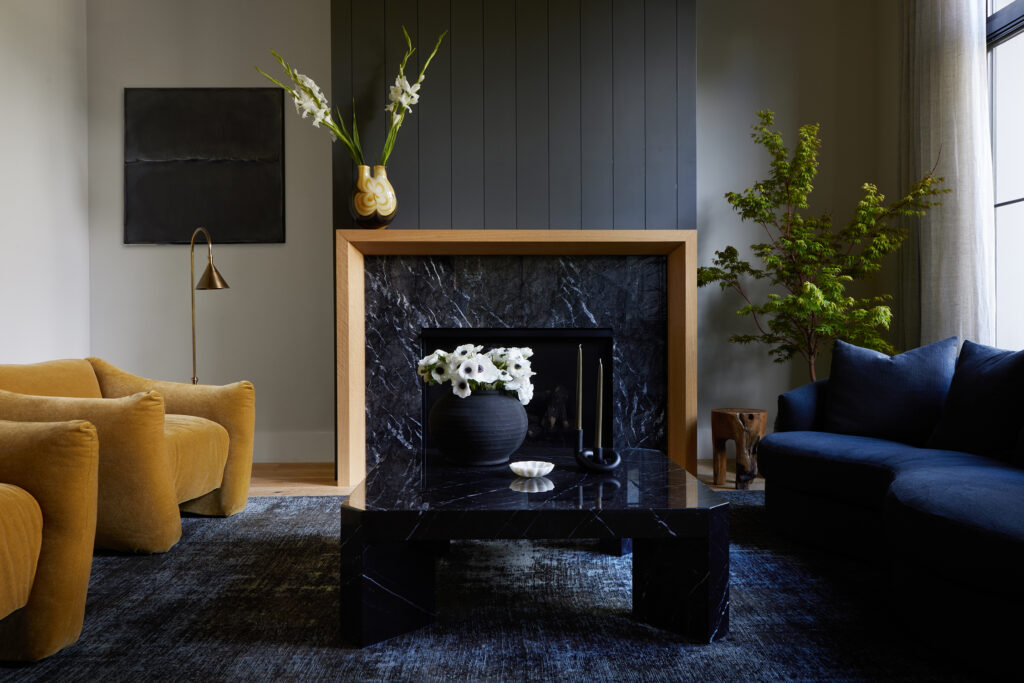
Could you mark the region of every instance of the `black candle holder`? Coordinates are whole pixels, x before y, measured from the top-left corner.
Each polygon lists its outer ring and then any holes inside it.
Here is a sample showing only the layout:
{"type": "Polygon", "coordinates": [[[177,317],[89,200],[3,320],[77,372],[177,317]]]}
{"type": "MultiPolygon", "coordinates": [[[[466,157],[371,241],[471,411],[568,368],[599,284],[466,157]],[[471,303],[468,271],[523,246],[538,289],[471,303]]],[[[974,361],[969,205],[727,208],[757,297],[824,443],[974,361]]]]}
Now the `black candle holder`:
{"type": "Polygon", "coordinates": [[[597,447],[593,449],[586,449],[583,445],[583,429],[576,429],[576,448],[574,452],[574,456],[578,464],[586,470],[596,472],[608,472],[614,470],[621,462],[621,458],[614,450],[597,447]]]}

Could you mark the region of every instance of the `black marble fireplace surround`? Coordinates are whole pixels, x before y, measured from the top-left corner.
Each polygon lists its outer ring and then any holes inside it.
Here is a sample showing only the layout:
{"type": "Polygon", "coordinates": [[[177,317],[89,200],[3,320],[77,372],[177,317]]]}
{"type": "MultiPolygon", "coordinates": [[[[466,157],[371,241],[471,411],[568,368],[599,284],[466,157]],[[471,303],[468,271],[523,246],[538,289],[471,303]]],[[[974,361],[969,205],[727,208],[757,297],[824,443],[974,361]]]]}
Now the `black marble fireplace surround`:
{"type": "Polygon", "coordinates": [[[398,450],[421,451],[423,386],[414,369],[422,353],[421,330],[435,328],[607,328],[613,335],[612,396],[607,405],[611,408],[614,448],[666,449],[666,261],[664,256],[369,256],[365,260],[366,378],[367,467],[375,465],[386,453],[398,450]]]}

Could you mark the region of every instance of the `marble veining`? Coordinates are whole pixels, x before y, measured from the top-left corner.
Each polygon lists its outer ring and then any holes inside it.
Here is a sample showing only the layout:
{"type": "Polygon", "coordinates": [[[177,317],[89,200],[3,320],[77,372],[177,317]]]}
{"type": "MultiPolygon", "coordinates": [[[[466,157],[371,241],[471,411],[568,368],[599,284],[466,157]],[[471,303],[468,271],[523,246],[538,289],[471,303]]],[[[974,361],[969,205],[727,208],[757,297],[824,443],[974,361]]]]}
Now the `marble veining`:
{"type": "Polygon", "coordinates": [[[424,328],[467,327],[612,328],[614,336],[613,361],[613,428],[615,448],[665,448],[666,360],[667,305],[666,292],[666,262],[664,256],[365,256],[367,463],[370,467],[389,451],[420,450],[422,443],[421,384],[413,369],[420,356],[420,331],[424,328]]]}

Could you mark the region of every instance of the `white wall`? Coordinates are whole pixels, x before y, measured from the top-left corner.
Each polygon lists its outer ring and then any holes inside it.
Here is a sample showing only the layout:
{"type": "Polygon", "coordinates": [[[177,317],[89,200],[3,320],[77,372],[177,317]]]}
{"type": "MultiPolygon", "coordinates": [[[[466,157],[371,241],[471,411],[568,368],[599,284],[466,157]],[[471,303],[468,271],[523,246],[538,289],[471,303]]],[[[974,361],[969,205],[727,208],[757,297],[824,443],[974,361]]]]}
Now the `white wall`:
{"type": "Polygon", "coordinates": [[[89,256],[87,198],[86,53],[85,8],[79,0],[4,0],[0,5],[0,63],[4,64],[4,105],[0,110],[0,313],[0,363],[25,363],[64,357],[85,357],[89,349],[89,256]]]}
{"type": "MultiPolygon", "coordinates": [[[[811,201],[814,212],[832,211],[836,223],[848,221],[864,181],[876,182],[882,191],[895,197],[898,162],[898,15],[895,3],[885,1],[791,0],[784,2],[700,0],[697,12],[698,58],[698,216],[700,265],[710,265],[714,252],[732,244],[750,259],[749,245],[763,240],[761,227],[741,222],[722,196],[728,191],[741,191],[767,176],[769,156],[748,137],[757,109],[772,109],[787,145],[792,148],[799,125],[818,121],[822,140],[819,175],[811,201]]],[[[799,361],[783,365],[772,363],[767,346],[727,344],[730,334],[757,332],[750,318],[735,315],[743,300],[713,285],[699,291],[699,361],[699,456],[711,457],[709,410],[719,407],[768,408],[774,421],[777,394],[810,380],[806,366],[799,361]]],[[[895,291],[893,266],[875,282],[862,284],[857,290],[867,294],[895,291]]],[[[818,377],[828,376],[827,356],[817,364],[818,377]]],[[[752,285],[759,296],[765,288],[752,285]]]]}
{"type": "MultiPolygon", "coordinates": [[[[191,374],[187,246],[123,245],[123,88],[130,87],[264,87],[269,83],[253,69],[255,64],[272,73],[279,68],[269,51],[272,47],[325,87],[330,85],[330,16],[328,0],[88,0],[89,171],[92,353],[135,373],[151,377],[187,381],[191,374]]],[[[219,384],[246,378],[256,386],[257,426],[255,457],[256,461],[332,461],[334,453],[333,380],[334,373],[333,254],[330,137],[297,117],[285,102],[286,244],[215,246],[215,262],[231,289],[196,293],[199,381],[219,384]]]]}

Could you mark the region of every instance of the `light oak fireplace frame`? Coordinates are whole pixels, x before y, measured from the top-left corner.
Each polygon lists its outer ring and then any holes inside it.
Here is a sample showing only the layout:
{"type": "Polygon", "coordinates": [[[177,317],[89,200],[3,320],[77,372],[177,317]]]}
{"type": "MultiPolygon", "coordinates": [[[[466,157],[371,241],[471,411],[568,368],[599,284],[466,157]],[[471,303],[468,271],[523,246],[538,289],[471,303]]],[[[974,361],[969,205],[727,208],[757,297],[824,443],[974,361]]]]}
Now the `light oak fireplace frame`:
{"type": "Polygon", "coordinates": [[[697,395],[696,365],[697,343],[697,319],[696,230],[336,230],[336,474],[338,487],[353,487],[364,478],[366,452],[364,255],[667,255],[667,395],[666,418],[668,457],[696,475],[697,395]]]}

